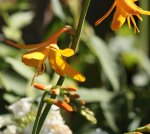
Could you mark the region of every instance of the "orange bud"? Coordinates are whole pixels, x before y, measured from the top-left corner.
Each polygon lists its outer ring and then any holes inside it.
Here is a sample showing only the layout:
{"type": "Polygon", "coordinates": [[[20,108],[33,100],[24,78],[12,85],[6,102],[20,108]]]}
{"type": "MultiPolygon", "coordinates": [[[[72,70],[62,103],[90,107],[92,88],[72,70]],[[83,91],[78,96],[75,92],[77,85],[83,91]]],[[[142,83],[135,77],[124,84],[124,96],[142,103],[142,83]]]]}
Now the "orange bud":
{"type": "Polygon", "coordinates": [[[57,102],[56,100],[54,104],[63,109],[67,111],[72,112],[73,110],[71,106],[65,102],[60,100],[57,100],[57,102]]]}
{"type": "Polygon", "coordinates": [[[142,134],[144,133],[138,132],[133,132],[133,134],[142,134]]]}
{"type": "Polygon", "coordinates": [[[60,94],[60,90],[58,89],[51,89],[51,93],[54,95],[59,95],[60,94]]]}
{"type": "Polygon", "coordinates": [[[67,111],[72,112],[73,110],[71,106],[65,102],[60,100],[53,99],[49,98],[47,98],[43,100],[47,103],[52,104],[53,104],[67,111]]]}
{"type": "Polygon", "coordinates": [[[38,83],[34,83],[33,86],[38,89],[43,91],[44,90],[53,88],[52,87],[52,85],[45,85],[38,83]]]}
{"type": "Polygon", "coordinates": [[[64,100],[66,103],[70,103],[70,98],[69,97],[65,97],[64,100]]]}
{"type": "Polygon", "coordinates": [[[33,86],[38,89],[43,91],[44,90],[48,89],[46,88],[48,87],[42,84],[36,83],[33,85],[33,86]]]}
{"type": "Polygon", "coordinates": [[[67,87],[63,89],[66,89],[64,90],[71,91],[77,91],[79,89],[72,87],[67,87]]]}
{"type": "Polygon", "coordinates": [[[71,94],[71,98],[72,97],[76,99],[81,97],[77,94],[71,94]]]}

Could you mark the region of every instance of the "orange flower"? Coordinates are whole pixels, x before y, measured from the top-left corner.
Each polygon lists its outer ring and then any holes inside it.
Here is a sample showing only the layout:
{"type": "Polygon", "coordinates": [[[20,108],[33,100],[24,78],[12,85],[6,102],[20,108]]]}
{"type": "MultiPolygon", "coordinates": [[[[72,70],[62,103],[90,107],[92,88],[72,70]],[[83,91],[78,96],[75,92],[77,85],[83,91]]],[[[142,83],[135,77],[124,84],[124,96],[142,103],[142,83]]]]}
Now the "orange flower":
{"type": "Polygon", "coordinates": [[[95,25],[99,25],[104,19],[108,17],[108,16],[116,6],[116,10],[114,14],[113,19],[111,26],[111,29],[114,31],[118,30],[125,22],[127,18],[127,20],[129,28],[130,30],[131,28],[130,20],[131,21],[132,21],[134,28],[134,32],[140,32],[138,28],[134,19],[133,15],[137,16],[139,20],[140,19],[142,22],[142,19],[140,15],[140,14],[149,15],[150,15],[150,12],[149,11],[145,11],[139,7],[135,4],[135,1],[138,1],[136,0],[115,0],[113,4],[109,10],[103,17],[96,21],[95,25]]]}
{"type": "Polygon", "coordinates": [[[55,71],[55,72],[61,76],[65,76],[66,75],[72,78],[81,82],[84,82],[86,78],[77,71],[70,66],[63,58],[63,56],[65,57],[69,57],[73,55],[74,53],[73,49],[67,48],[63,50],[59,49],[59,48],[57,45],[57,41],[59,37],[62,33],[66,32],[70,34],[73,34],[73,31],[71,27],[70,26],[66,26],[64,27],[56,32],[45,41],[39,44],[26,45],[22,45],[16,44],[8,40],[4,41],[8,44],[14,46],[18,48],[25,49],[30,49],[32,50],[22,56],[22,62],[28,66],[35,67],[37,70],[33,78],[32,83],[33,85],[34,79],[35,77],[44,73],[45,69],[45,61],[48,57],[49,62],[51,66],[55,71]]]}

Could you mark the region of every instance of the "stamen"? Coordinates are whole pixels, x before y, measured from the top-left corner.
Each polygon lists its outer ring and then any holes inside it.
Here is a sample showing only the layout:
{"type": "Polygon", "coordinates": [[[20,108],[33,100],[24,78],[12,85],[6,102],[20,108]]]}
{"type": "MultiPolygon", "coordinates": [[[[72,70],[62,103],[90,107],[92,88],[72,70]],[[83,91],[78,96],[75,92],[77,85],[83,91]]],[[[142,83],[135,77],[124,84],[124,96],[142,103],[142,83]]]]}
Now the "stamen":
{"type": "Polygon", "coordinates": [[[143,21],[142,17],[138,14],[136,14],[136,15],[140,21],[143,21]]]}
{"type": "Polygon", "coordinates": [[[36,71],[31,81],[31,87],[34,83],[34,80],[37,75],[37,73],[36,71]]]}
{"type": "Polygon", "coordinates": [[[131,27],[130,16],[128,14],[127,19],[129,29],[131,29],[131,27]]]}
{"type": "Polygon", "coordinates": [[[37,75],[35,76],[41,75],[43,71],[43,63],[44,65],[43,61],[40,61],[40,62],[37,68],[37,75]]]}
{"type": "Polygon", "coordinates": [[[46,68],[46,65],[43,63],[41,67],[41,69],[39,73],[39,75],[41,75],[45,72],[46,68]]]}
{"type": "Polygon", "coordinates": [[[111,7],[104,16],[100,18],[100,19],[96,21],[95,25],[97,26],[98,25],[105,19],[108,17],[114,8],[116,4],[115,0],[113,4],[111,7]]]}
{"type": "Polygon", "coordinates": [[[40,75],[42,66],[42,62],[41,64],[42,60],[38,65],[37,69],[32,79],[31,84],[32,85],[33,85],[35,77],[38,77],[36,76],[40,75]]]}
{"type": "Polygon", "coordinates": [[[138,28],[134,19],[132,15],[130,15],[131,20],[134,26],[134,30],[135,34],[137,30],[138,34],[140,32],[138,28]]]}
{"type": "Polygon", "coordinates": [[[35,73],[32,79],[31,84],[32,85],[33,85],[35,77],[37,77],[39,75],[43,74],[45,70],[46,66],[45,68],[45,64],[41,65],[38,65],[37,71],[35,73]]]}

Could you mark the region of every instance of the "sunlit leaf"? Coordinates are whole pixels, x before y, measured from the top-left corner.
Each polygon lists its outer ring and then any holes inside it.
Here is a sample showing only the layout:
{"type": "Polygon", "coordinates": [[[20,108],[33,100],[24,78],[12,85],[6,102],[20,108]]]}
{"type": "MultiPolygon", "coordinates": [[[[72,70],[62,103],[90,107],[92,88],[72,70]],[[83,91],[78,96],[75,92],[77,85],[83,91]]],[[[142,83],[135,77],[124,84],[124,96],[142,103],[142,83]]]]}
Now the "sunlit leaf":
{"type": "Polygon", "coordinates": [[[87,102],[99,102],[97,101],[102,102],[106,102],[110,101],[113,96],[113,93],[106,90],[107,89],[97,88],[93,88],[89,89],[85,88],[80,88],[80,90],[78,90],[79,95],[80,93],[81,98],[85,100],[87,102]]]}
{"type": "Polygon", "coordinates": [[[26,11],[28,12],[18,12],[12,15],[11,15],[9,19],[11,19],[8,21],[12,22],[10,24],[11,27],[18,28],[18,29],[22,28],[27,25],[30,24],[34,16],[34,13],[30,11],[26,11]]]}
{"type": "Polygon", "coordinates": [[[10,103],[12,103],[18,100],[20,98],[15,96],[14,96],[10,94],[6,93],[7,94],[3,94],[5,95],[3,96],[5,100],[6,100],[10,103]]]}
{"type": "Polygon", "coordinates": [[[13,92],[19,95],[25,95],[26,85],[26,80],[21,77],[21,76],[15,74],[17,73],[12,72],[8,71],[10,72],[5,72],[1,73],[0,78],[0,84],[3,85],[4,88],[9,92],[13,92]]]}
{"type": "Polygon", "coordinates": [[[52,7],[55,15],[59,17],[61,20],[65,20],[65,18],[66,18],[62,8],[62,6],[60,2],[60,0],[51,0],[52,7]]]}
{"type": "Polygon", "coordinates": [[[111,111],[111,109],[107,103],[102,103],[101,102],[100,107],[102,107],[104,115],[107,121],[107,122],[113,131],[117,133],[119,132],[119,128],[117,126],[115,122],[115,117],[113,113],[113,111],[111,111]]]}
{"type": "MultiPolygon", "coordinates": [[[[10,64],[15,71],[25,78],[31,81],[31,79],[32,79],[34,75],[36,70],[33,71],[32,69],[22,63],[22,62],[12,58],[7,57],[6,59],[5,57],[5,61],[10,64]]],[[[37,82],[47,83],[48,81],[48,76],[45,74],[42,75],[37,78],[36,79],[37,82]]]]}
{"type": "Polygon", "coordinates": [[[113,55],[112,54],[106,45],[101,39],[94,35],[89,36],[91,37],[86,37],[90,39],[91,40],[87,40],[86,43],[91,51],[96,55],[102,67],[105,74],[111,83],[114,89],[114,90],[118,90],[119,88],[119,83],[117,70],[117,66],[113,58],[113,55]]]}
{"type": "Polygon", "coordinates": [[[8,47],[6,44],[0,43],[0,49],[1,47],[0,52],[0,57],[4,57],[3,58],[7,56],[14,56],[19,53],[18,52],[15,48],[11,47],[8,47]]]}

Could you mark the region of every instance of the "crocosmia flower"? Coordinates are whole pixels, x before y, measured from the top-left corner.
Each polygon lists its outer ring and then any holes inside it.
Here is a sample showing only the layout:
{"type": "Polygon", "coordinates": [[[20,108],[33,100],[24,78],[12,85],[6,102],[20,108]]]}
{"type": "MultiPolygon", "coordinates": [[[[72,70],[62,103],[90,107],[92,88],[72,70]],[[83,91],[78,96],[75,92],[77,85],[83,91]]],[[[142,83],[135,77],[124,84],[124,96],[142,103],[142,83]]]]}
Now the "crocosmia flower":
{"type": "Polygon", "coordinates": [[[53,68],[55,72],[61,76],[66,76],[64,75],[71,77],[76,80],[83,82],[85,81],[85,77],[79,73],[79,72],[74,69],[65,61],[63,57],[69,57],[73,55],[74,53],[74,51],[72,49],[68,48],[61,50],[57,45],[57,41],[59,37],[62,33],[66,32],[70,34],[73,34],[73,31],[71,27],[70,26],[66,26],[56,32],[45,41],[39,44],[23,45],[16,44],[11,41],[7,40],[5,41],[6,43],[21,49],[28,49],[32,50],[26,53],[22,56],[22,62],[26,65],[31,67],[35,67],[37,70],[33,78],[32,83],[33,83],[35,77],[44,73],[45,71],[45,63],[46,59],[48,59],[51,67],[53,68]]]}
{"type": "Polygon", "coordinates": [[[150,12],[148,11],[146,11],[137,6],[135,3],[137,0],[115,0],[113,4],[109,10],[103,17],[96,21],[95,25],[99,25],[104,19],[108,17],[108,16],[116,6],[116,10],[114,14],[111,26],[111,29],[114,31],[118,30],[125,22],[127,20],[129,28],[130,30],[131,28],[131,23],[129,22],[132,22],[134,27],[134,32],[140,32],[137,26],[133,16],[135,15],[136,17],[142,21],[142,18],[141,18],[140,14],[149,15],[150,15],[150,12]]]}

